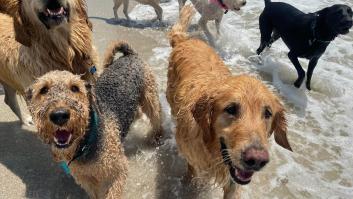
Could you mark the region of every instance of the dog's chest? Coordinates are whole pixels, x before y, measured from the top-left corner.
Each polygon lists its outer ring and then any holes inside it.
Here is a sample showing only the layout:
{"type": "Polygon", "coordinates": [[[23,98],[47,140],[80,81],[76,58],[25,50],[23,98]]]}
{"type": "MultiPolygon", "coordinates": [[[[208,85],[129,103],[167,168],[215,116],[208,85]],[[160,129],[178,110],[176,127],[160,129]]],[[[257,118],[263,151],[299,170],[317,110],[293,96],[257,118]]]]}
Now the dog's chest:
{"type": "Polygon", "coordinates": [[[328,45],[328,43],[325,43],[318,41],[309,40],[308,43],[309,44],[307,49],[305,53],[301,56],[308,59],[311,59],[317,57],[321,57],[322,55],[325,51],[328,45]]]}

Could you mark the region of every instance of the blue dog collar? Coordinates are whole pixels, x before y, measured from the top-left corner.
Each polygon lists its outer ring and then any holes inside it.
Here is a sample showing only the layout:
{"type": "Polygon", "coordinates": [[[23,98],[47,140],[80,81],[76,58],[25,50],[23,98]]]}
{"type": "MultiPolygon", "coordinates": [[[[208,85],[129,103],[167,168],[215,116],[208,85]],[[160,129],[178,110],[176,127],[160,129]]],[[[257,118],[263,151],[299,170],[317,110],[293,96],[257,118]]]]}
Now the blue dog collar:
{"type": "Polygon", "coordinates": [[[71,171],[67,163],[63,161],[64,162],[60,162],[59,164],[61,168],[62,168],[65,173],[65,174],[70,175],[71,173],[71,171]]]}
{"type": "Polygon", "coordinates": [[[95,65],[93,65],[93,66],[89,68],[89,71],[91,74],[95,74],[97,71],[97,69],[95,65]]]}

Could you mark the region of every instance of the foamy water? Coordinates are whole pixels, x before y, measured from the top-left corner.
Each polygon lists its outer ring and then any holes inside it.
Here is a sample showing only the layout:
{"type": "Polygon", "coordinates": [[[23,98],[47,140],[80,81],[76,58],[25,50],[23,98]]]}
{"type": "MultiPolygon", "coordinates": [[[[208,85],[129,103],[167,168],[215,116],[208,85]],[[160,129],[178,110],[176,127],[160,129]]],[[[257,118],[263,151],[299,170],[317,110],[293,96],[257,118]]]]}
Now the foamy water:
{"type": "MultiPolygon", "coordinates": [[[[287,57],[288,50],[281,40],[277,41],[270,49],[265,51],[261,57],[255,55],[255,51],[259,45],[260,37],[258,25],[258,18],[264,6],[263,0],[249,0],[246,6],[239,13],[230,12],[224,16],[221,28],[221,36],[217,41],[217,50],[234,74],[246,73],[258,76],[282,96],[288,112],[287,116],[289,124],[288,136],[294,152],[289,152],[272,142],[270,163],[265,169],[255,174],[251,184],[243,187],[242,198],[353,198],[353,78],[353,57],[352,53],[353,45],[353,33],[338,37],[328,48],[315,69],[312,81],[312,91],[308,92],[304,83],[302,88],[298,89],[292,85],[297,76],[294,68],[287,57]]],[[[157,39],[158,46],[151,51],[147,60],[153,68],[157,76],[161,93],[160,98],[162,102],[164,113],[164,127],[169,135],[164,145],[156,149],[145,144],[145,135],[140,135],[146,128],[146,122],[139,122],[134,126],[126,144],[128,154],[130,161],[128,184],[126,188],[125,198],[221,198],[222,194],[220,188],[212,188],[200,191],[196,189],[183,186],[181,178],[185,173],[185,161],[177,155],[176,143],[173,137],[173,122],[170,115],[170,110],[164,94],[166,86],[168,57],[171,50],[165,34],[161,36],[152,31],[136,29],[147,37],[157,39]]],[[[336,3],[344,3],[353,7],[353,0],[287,0],[287,2],[306,12],[312,12],[336,3]]],[[[142,21],[138,22],[154,28],[159,27],[168,27],[176,22],[178,15],[178,4],[176,0],[161,4],[164,11],[164,21],[162,25],[157,22],[150,22],[142,21]]],[[[150,6],[139,5],[130,12],[131,19],[146,20],[155,18],[155,12],[150,6]]],[[[307,60],[300,60],[305,70],[308,64],[307,60]]],[[[214,23],[208,23],[211,30],[215,33],[214,23]]],[[[193,24],[197,24],[198,14],[194,20],[193,24]]],[[[163,34],[168,30],[162,29],[163,34]]]]}

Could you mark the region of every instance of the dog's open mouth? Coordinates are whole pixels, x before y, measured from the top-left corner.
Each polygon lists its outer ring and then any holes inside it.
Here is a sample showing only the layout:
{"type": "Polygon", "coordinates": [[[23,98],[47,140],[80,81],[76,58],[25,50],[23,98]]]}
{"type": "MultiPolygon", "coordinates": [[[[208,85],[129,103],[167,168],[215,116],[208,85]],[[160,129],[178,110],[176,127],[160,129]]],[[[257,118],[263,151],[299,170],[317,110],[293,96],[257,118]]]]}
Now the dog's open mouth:
{"type": "Polygon", "coordinates": [[[68,12],[62,7],[58,8],[55,8],[51,10],[52,9],[47,8],[45,12],[44,13],[47,17],[56,18],[61,18],[66,17],[68,12]]]}
{"type": "Polygon", "coordinates": [[[242,170],[234,166],[233,166],[229,168],[229,171],[233,181],[241,185],[245,185],[249,183],[250,183],[252,177],[254,173],[254,171],[242,170]]]}
{"type": "Polygon", "coordinates": [[[67,130],[62,130],[60,129],[56,131],[54,137],[54,142],[57,148],[67,148],[70,144],[70,143],[72,136],[72,132],[67,130]]]}
{"type": "Polygon", "coordinates": [[[69,20],[69,16],[70,12],[68,11],[70,10],[69,8],[62,5],[61,4],[58,0],[51,0],[53,1],[49,1],[45,8],[44,8],[42,12],[39,12],[39,18],[42,22],[48,29],[54,26],[56,26],[60,24],[66,20],[67,21],[69,20]]]}

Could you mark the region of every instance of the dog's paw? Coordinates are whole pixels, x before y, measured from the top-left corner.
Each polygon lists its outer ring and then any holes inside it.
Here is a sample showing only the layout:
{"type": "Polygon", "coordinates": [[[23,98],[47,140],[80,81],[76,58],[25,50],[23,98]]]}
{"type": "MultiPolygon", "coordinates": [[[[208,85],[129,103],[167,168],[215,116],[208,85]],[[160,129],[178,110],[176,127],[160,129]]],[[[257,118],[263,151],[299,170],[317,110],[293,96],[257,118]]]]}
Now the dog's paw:
{"type": "Polygon", "coordinates": [[[294,86],[297,88],[300,88],[301,84],[301,82],[297,80],[298,81],[294,82],[294,86]]]}
{"type": "Polygon", "coordinates": [[[311,91],[311,87],[310,83],[306,83],[306,86],[307,90],[311,91]]]}
{"type": "Polygon", "coordinates": [[[26,126],[29,126],[30,127],[34,125],[34,124],[33,120],[31,116],[25,116],[22,121],[22,124],[26,126]]]}

